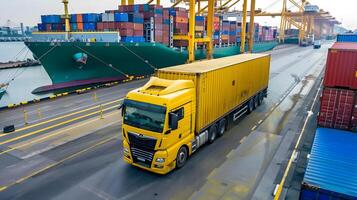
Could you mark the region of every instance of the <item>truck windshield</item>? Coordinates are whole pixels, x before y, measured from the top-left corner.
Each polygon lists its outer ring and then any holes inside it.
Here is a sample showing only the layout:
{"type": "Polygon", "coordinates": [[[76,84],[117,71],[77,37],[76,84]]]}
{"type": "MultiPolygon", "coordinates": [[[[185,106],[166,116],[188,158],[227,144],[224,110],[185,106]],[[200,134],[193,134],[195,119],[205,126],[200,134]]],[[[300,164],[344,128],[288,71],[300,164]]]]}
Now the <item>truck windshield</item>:
{"type": "Polygon", "coordinates": [[[129,100],[125,99],[124,102],[125,107],[124,108],[124,124],[125,124],[139,128],[160,133],[164,132],[163,131],[165,119],[166,109],[165,107],[146,103],[129,100]]]}

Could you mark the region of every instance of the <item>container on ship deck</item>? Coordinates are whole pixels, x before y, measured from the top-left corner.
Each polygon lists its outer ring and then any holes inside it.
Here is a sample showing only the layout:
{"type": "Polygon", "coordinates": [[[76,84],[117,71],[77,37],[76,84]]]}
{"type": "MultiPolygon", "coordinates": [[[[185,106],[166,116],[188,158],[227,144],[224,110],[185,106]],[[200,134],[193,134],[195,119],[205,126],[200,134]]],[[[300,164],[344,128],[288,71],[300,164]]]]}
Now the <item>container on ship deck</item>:
{"type": "Polygon", "coordinates": [[[143,31],[144,29],[144,25],[139,23],[133,23],[133,29],[137,31],[143,31]]]}
{"type": "Polygon", "coordinates": [[[104,31],[104,26],[103,22],[97,22],[97,30],[100,31],[104,31]]]}
{"type": "Polygon", "coordinates": [[[161,23],[162,24],[158,23],[155,23],[154,26],[155,31],[159,30],[160,31],[164,30],[163,29],[163,24],[161,23]]]}
{"type": "Polygon", "coordinates": [[[83,27],[84,31],[95,31],[96,29],[96,23],[83,23],[83,27]]]}
{"type": "Polygon", "coordinates": [[[78,29],[77,23],[71,23],[70,25],[71,27],[72,32],[73,31],[77,31],[78,29]]]}
{"type": "Polygon", "coordinates": [[[116,23],[116,26],[121,29],[134,29],[134,23],[130,22],[121,22],[119,23],[120,22],[116,23]]]}
{"type": "Polygon", "coordinates": [[[144,23],[144,14],[142,13],[128,13],[128,20],[129,22],[140,23],[144,23]]]}
{"type": "Polygon", "coordinates": [[[82,23],[77,23],[77,30],[79,31],[83,31],[84,29],[84,24],[82,23]]]}
{"type": "Polygon", "coordinates": [[[335,43],[329,50],[327,59],[325,75],[324,80],[324,86],[329,87],[339,87],[344,88],[357,89],[357,43],[335,43]]]}
{"type": "Polygon", "coordinates": [[[133,35],[134,36],[143,36],[144,34],[143,30],[134,30],[133,35]]]}
{"type": "Polygon", "coordinates": [[[117,22],[128,22],[129,20],[128,14],[126,13],[115,13],[114,16],[114,21],[117,22]]]}
{"type": "Polygon", "coordinates": [[[357,91],[344,89],[331,88],[325,87],[323,90],[320,101],[321,101],[320,106],[320,111],[318,117],[318,125],[322,127],[348,130],[357,131],[357,91]]]}
{"type": "Polygon", "coordinates": [[[98,21],[99,21],[99,15],[94,13],[85,13],[87,14],[82,14],[83,22],[86,23],[94,23],[98,21]]]}
{"type": "Polygon", "coordinates": [[[131,29],[119,29],[120,35],[120,36],[124,37],[129,36],[134,36],[134,31],[131,29]]]}
{"type": "Polygon", "coordinates": [[[115,14],[113,13],[102,13],[102,21],[105,22],[114,22],[115,20],[115,14]]]}
{"type": "Polygon", "coordinates": [[[174,40],[173,43],[174,46],[179,47],[184,47],[188,46],[188,41],[184,40],[174,40]]]}
{"type": "Polygon", "coordinates": [[[357,42],[357,33],[353,33],[355,34],[338,34],[337,37],[337,42],[357,42]]]}

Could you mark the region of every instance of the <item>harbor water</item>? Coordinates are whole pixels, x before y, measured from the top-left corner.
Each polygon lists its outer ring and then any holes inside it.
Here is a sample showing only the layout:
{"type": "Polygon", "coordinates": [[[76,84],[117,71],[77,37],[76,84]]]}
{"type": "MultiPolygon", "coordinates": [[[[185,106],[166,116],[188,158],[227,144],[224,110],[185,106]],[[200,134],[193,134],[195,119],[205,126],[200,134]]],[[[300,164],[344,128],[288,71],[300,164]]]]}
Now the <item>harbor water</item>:
{"type": "MultiPolygon", "coordinates": [[[[32,66],[34,67],[29,67],[9,69],[4,69],[0,70],[0,83],[5,83],[9,82],[9,86],[6,88],[6,92],[0,100],[0,107],[6,106],[10,104],[16,104],[24,101],[28,101],[39,98],[43,98],[48,96],[52,94],[33,95],[31,92],[38,87],[51,84],[51,80],[42,66],[32,66]]],[[[33,58],[32,53],[28,49],[23,42],[0,42],[0,62],[14,61],[19,60],[24,60],[28,58],[33,58]]]]}

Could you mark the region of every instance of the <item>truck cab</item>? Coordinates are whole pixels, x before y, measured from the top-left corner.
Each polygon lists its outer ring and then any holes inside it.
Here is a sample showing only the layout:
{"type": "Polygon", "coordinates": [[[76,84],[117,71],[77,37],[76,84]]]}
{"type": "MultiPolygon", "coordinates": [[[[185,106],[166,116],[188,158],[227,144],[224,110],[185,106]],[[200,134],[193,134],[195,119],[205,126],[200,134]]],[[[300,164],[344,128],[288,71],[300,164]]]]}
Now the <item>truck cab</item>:
{"type": "Polygon", "coordinates": [[[123,137],[123,142],[124,160],[128,163],[133,165],[156,173],[163,174],[167,173],[176,167],[180,168],[184,165],[188,157],[192,152],[192,141],[194,140],[195,112],[195,89],[193,81],[189,80],[168,80],[152,77],[149,82],[140,88],[129,92],[124,100],[122,109],[123,121],[122,131],[123,137]]]}

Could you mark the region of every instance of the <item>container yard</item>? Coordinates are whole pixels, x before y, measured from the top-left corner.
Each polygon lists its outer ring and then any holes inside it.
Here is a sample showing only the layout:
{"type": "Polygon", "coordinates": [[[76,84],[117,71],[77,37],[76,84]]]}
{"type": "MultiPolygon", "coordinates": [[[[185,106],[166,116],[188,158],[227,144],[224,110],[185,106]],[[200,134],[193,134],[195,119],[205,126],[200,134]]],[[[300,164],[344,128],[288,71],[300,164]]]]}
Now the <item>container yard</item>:
{"type": "MultiPolygon", "coordinates": [[[[129,200],[133,199],[164,200],[234,199],[281,200],[357,199],[356,187],[357,107],[357,34],[353,31],[357,26],[350,11],[357,3],[348,2],[349,8],[342,8],[346,0],[334,5],[330,2],[283,0],[202,1],[198,0],[146,1],[123,0],[119,1],[61,0],[48,2],[41,2],[26,11],[19,5],[14,9],[15,2],[3,2],[0,19],[0,26],[16,29],[18,22],[36,25],[35,31],[22,42],[0,43],[0,81],[0,200],[24,199],[28,200],[57,199],[129,200]],[[16,65],[31,61],[31,66],[16,65]]],[[[24,4],[36,2],[29,0],[24,4]]]]}

